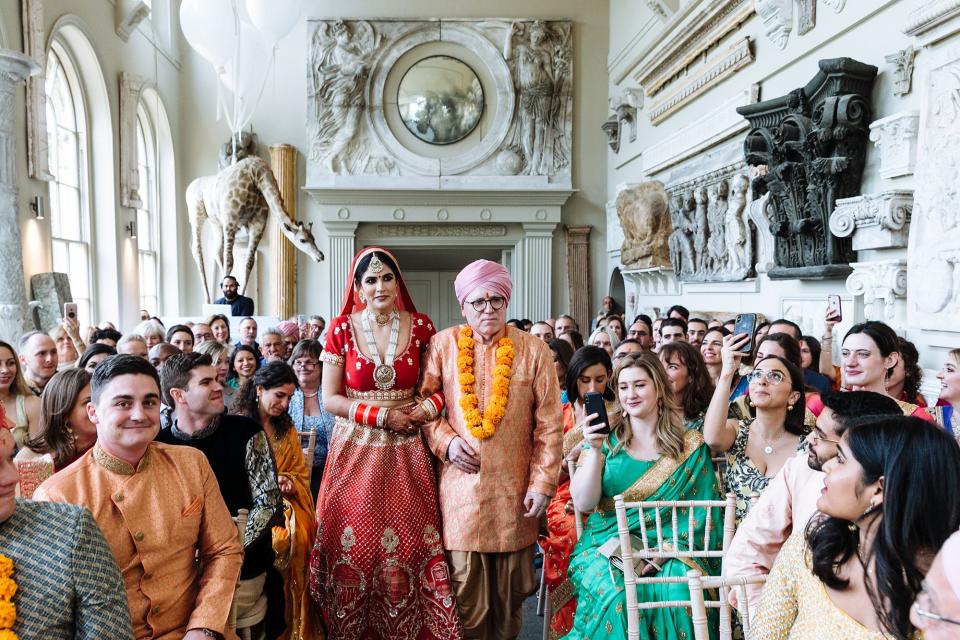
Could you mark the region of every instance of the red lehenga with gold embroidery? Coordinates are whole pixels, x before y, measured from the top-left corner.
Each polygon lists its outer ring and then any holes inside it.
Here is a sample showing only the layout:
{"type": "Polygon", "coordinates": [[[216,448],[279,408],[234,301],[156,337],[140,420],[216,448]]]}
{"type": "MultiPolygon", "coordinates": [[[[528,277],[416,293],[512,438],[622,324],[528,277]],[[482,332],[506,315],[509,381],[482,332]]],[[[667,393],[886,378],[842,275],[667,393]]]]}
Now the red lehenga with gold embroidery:
{"type": "MultiPolygon", "coordinates": [[[[405,435],[356,423],[338,415],[317,502],[317,535],[310,563],[310,593],[320,607],[331,639],[461,639],[463,629],[459,620],[448,567],[442,547],[436,481],[429,452],[419,434],[405,435]]],[[[344,368],[344,396],[368,403],[380,400],[413,400],[420,373],[421,354],[435,330],[428,316],[417,313],[398,273],[401,294],[397,307],[412,314],[408,345],[394,357],[395,380],[392,389],[380,390],[373,382],[374,363],[357,349],[357,339],[363,340],[363,332],[354,327],[349,313],[363,308],[348,282],[343,313],[330,323],[322,361],[344,368]]],[[[389,255],[386,250],[370,247],[355,256],[354,265],[373,248],[389,255]]]]}

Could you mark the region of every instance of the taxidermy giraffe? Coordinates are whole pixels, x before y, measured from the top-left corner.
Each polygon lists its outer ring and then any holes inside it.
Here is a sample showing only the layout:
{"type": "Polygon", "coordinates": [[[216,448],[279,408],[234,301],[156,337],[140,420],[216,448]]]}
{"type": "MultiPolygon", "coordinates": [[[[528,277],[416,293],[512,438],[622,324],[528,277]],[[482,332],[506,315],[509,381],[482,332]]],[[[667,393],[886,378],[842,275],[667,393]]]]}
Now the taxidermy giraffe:
{"type": "Polygon", "coordinates": [[[275,178],[267,162],[260,157],[250,156],[222,169],[217,175],[200,177],[192,181],[186,191],[188,214],[193,233],[192,254],[201,275],[206,302],[212,302],[204,265],[202,247],[202,231],[204,223],[209,220],[218,230],[219,238],[215,259],[223,275],[233,275],[233,252],[236,234],[242,228],[246,228],[249,235],[243,283],[241,294],[245,294],[256,256],[257,247],[266,229],[267,221],[271,212],[279,219],[281,231],[297,249],[319,262],[324,261],[324,255],[316,246],[311,223],[307,225],[293,220],[285,210],[275,178]]]}

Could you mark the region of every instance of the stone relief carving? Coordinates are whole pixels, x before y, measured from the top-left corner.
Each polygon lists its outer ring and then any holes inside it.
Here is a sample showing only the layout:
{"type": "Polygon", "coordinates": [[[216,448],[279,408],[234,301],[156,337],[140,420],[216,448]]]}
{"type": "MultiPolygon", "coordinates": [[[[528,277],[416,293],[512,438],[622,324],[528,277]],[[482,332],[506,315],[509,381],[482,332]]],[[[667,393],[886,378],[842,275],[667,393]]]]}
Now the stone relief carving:
{"type": "Polygon", "coordinates": [[[770,194],[766,193],[760,198],[752,201],[748,204],[747,211],[748,218],[756,229],[757,247],[757,261],[755,267],[758,274],[767,272],[775,266],[775,239],[770,227],[773,215],[772,206],[770,202],[770,194]]]}
{"type": "Polygon", "coordinates": [[[954,332],[958,330],[956,319],[960,309],[960,216],[956,204],[960,198],[957,176],[960,172],[960,46],[947,44],[924,52],[930,65],[922,90],[923,126],[920,132],[915,182],[918,187],[915,193],[908,252],[909,287],[922,295],[915,295],[907,302],[910,327],[954,332]]]}
{"type": "Polygon", "coordinates": [[[742,164],[737,171],[720,170],[669,188],[670,217],[672,225],[668,243],[669,254],[675,273],[684,282],[733,281],[745,279],[752,272],[753,248],[751,228],[748,220],[747,205],[750,198],[750,185],[748,177],[742,173],[742,164]]]}
{"type": "Polygon", "coordinates": [[[844,8],[847,0],[821,0],[824,4],[833,9],[837,13],[841,12],[844,8]]]}
{"type": "Polygon", "coordinates": [[[798,19],[798,35],[804,35],[813,29],[816,25],[816,16],[817,0],[797,0],[799,12],[798,19]]]}
{"type": "Polygon", "coordinates": [[[623,96],[614,97],[609,100],[610,109],[613,113],[601,127],[607,136],[608,144],[615,154],[619,152],[624,127],[629,127],[629,141],[633,143],[636,139],[636,116],[638,108],[642,107],[642,93],[638,90],[628,89],[623,96]]]}
{"type": "Polygon", "coordinates": [[[793,6],[794,0],[756,0],[756,12],[761,18],[767,38],[778,48],[782,50],[786,47],[793,24],[793,6]]]}
{"type": "Polygon", "coordinates": [[[513,73],[518,99],[518,107],[508,144],[515,152],[522,152],[523,175],[551,175],[570,164],[572,141],[565,126],[572,104],[572,26],[568,23],[552,23],[537,20],[530,22],[513,22],[505,39],[503,54],[513,73]]]}
{"type": "Polygon", "coordinates": [[[22,0],[22,16],[24,53],[35,61],[41,69],[40,73],[27,78],[26,91],[27,115],[27,148],[28,172],[30,177],[39,180],[49,181],[54,179],[49,170],[49,156],[46,117],[46,100],[44,72],[46,68],[46,41],[44,29],[44,13],[42,0],[22,0]]]}
{"type": "Polygon", "coordinates": [[[913,71],[916,52],[913,45],[885,57],[885,61],[894,65],[894,94],[898,96],[903,96],[908,95],[911,91],[913,71]]]}
{"type": "Polygon", "coordinates": [[[125,72],[119,72],[120,100],[120,199],[123,206],[135,209],[141,208],[143,204],[139,192],[140,181],[137,148],[137,114],[141,93],[145,85],[144,78],[125,72]]]}
{"type": "Polygon", "coordinates": [[[906,247],[913,204],[913,191],[887,191],[882,193],[865,195],[857,197],[836,200],[836,208],[830,217],[829,225],[831,233],[838,237],[852,237],[852,248],[856,251],[870,249],[906,247]]]}
{"type": "Polygon", "coordinates": [[[894,114],[871,123],[870,128],[870,141],[874,143],[880,154],[880,174],[884,179],[913,174],[916,166],[917,147],[920,119],[919,112],[913,111],[894,114]]]}
{"type": "Polygon", "coordinates": [[[547,177],[549,182],[569,182],[572,175],[573,72],[572,23],[568,21],[451,20],[447,21],[347,20],[310,20],[308,32],[308,175],[335,182],[338,176],[365,176],[386,178],[406,176],[520,176],[547,177]],[[468,57],[479,57],[476,70],[482,81],[493,85],[484,87],[486,123],[482,136],[470,135],[443,157],[435,157],[407,140],[392,124],[395,96],[389,96],[391,70],[401,69],[411,50],[443,42],[445,55],[454,55],[458,46],[468,57]]]}
{"type": "Polygon", "coordinates": [[[619,189],[616,201],[617,212],[624,237],[620,260],[626,269],[632,269],[670,266],[670,259],[668,241],[671,231],[668,209],[668,195],[661,181],[649,181],[619,189]]]}
{"type": "Polygon", "coordinates": [[[846,287],[853,296],[864,295],[865,316],[867,320],[878,320],[893,324],[897,316],[895,304],[897,300],[905,298],[907,290],[907,271],[905,258],[872,262],[852,263],[851,267],[855,270],[846,279],[846,287]]]}
{"type": "Polygon", "coordinates": [[[752,126],[744,143],[746,162],[751,165],[768,165],[768,173],[758,178],[759,187],[769,189],[774,214],[771,224],[776,240],[776,267],[769,271],[770,278],[824,278],[848,275],[853,255],[849,238],[836,238],[828,232],[828,219],[837,199],[858,195],[864,165],[871,108],[870,95],[878,68],[847,58],[820,60],[820,71],[804,88],[793,90],[789,95],[736,109],[752,126]]]}

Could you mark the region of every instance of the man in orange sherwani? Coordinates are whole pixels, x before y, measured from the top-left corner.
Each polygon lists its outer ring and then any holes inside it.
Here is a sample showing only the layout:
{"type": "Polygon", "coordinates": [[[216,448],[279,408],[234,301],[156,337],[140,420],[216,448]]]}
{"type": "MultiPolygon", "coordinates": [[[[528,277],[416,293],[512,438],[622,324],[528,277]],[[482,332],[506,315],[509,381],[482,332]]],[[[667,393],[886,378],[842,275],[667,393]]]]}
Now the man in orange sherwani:
{"type": "Polygon", "coordinates": [[[102,531],[120,569],[125,587],[136,640],[203,640],[208,638],[237,637],[225,627],[243,558],[237,533],[204,453],[192,448],[153,443],[160,426],[160,385],[156,370],[144,359],[130,355],[116,355],[98,365],[92,379],[92,400],[87,406],[88,417],[97,425],[98,443],[74,463],[45,481],[35,492],[34,499],[75,504],[88,508],[102,531]]]}
{"type": "Polygon", "coordinates": [[[424,359],[421,393],[426,397],[442,389],[448,412],[423,427],[431,450],[442,461],[439,496],[444,527],[443,538],[451,567],[453,585],[467,638],[501,639],[516,638],[521,628],[521,604],[535,589],[533,554],[541,516],[556,489],[561,461],[562,417],[559,388],[552,354],[544,342],[527,333],[504,325],[512,287],[508,271],[498,263],[482,260],[470,264],[456,277],[455,290],[467,323],[434,335],[424,359]]]}

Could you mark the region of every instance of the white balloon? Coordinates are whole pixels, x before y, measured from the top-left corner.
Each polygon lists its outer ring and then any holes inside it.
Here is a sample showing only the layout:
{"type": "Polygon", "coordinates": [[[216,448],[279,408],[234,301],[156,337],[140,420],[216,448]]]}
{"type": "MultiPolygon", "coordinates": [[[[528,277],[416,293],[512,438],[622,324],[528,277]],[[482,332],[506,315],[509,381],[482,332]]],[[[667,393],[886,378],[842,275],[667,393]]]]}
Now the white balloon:
{"type": "Polygon", "coordinates": [[[303,0],[246,0],[246,9],[252,23],[263,35],[270,45],[274,45],[290,32],[299,19],[302,11],[303,0]]]}
{"type": "Polygon", "coordinates": [[[224,85],[233,99],[228,101],[226,108],[231,111],[231,119],[236,119],[235,128],[242,128],[252,117],[261,97],[270,67],[272,58],[272,48],[256,28],[243,20],[240,28],[239,51],[239,60],[233,59],[228,60],[221,76],[224,85]],[[236,68],[236,78],[233,77],[236,68]]]}
{"type": "Polygon", "coordinates": [[[183,0],[179,12],[181,28],[188,43],[202,56],[212,63],[215,68],[220,68],[236,54],[237,38],[235,16],[232,0],[183,0]]]}

